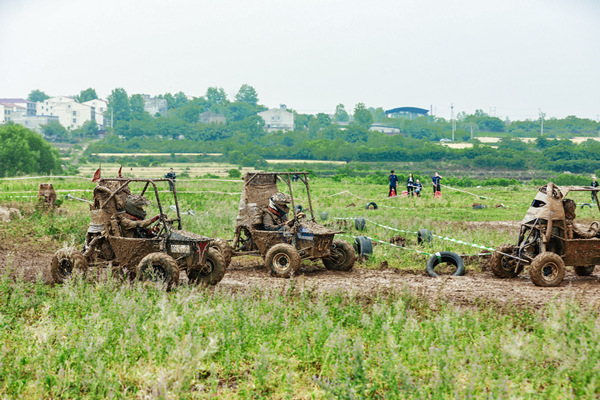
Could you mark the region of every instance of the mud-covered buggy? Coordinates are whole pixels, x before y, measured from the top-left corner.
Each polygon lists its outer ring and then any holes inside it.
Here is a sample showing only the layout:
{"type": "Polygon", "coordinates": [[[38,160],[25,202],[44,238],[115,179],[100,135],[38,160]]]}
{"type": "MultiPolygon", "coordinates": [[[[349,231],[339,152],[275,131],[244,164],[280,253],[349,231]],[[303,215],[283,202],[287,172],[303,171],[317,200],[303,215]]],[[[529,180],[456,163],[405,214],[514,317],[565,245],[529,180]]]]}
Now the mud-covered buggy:
{"type": "Polygon", "coordinates": [[[85,274],[89,265],[100,268],[112,265],[113,270],[121,272],[131,279],[162,281],[168,289],[179,282],[180,271],[185,271],[190,283],[215,285],[223,278],[230,258],[223,254],[229,247],[223,239],[212,239],[182,230],[181,216],[176,189],[173,187],[170,209],[176,212],[176,218],[169,218],[165,212],[156,183],[168,183],[169,179],[153,179],[105,178],[99,180],[93,192],[93,201],[90,206],[91,220],[84,245],[81,251],[71,247],[58,250],[53,257],[51,265],[51,273],[56,283],[62,283],[75,269],[85,274]],[[139,190],[139,196],[153,197],[159,213],[156,221],[150,226],[144,229],[136,229],[133,237],[126,237],[120,221],[124,214],[127,200],[132,194],[132,190],[139,190]]]}
{"type": "Polygon", "coordinates": [[[331,270],[348,271],[352,269],[356,261],[354,249],[345,241],[334,239],[335,234],[343,232],[333,231],[315,221],[310,194],[307,172],[278,172],[274,173],[261,172],[245,174],[233,244],[233,256],[250,255],[259,255],[264,258],[266,267],[270,269],[272,274],[279,277],[289,277],[298,272],[303,259],[321,259],[325,267],[331,270]],[[277,185],[278,180],[285,185],[291,199],[290,218],[291,226],[283,230],[273,231],[265,230],[263,218],[272,195],[279,192],[277,185]],[[292,181],[296,181],[298,186],[305,186],[308,205],[308,209],[304,210],[295,203],[292,181]],[[300,220],[302,210],[308,213],[307,220],[300,220]]]}
{"type": "Polygon", "coordinates": [[[565,266],[573,266],[576,274],[582,276],[592,275],[596,264],[600,264],[600,240],[599,235],[600,223],[596,221],[586,226],[574,222],[576,207],[575,200],[565,198],[571,192],[591,192],[592,197],[598,206],[597,193],[600,189],[595,187],[573,186],[560,187],[549,183],[540,188],[521,224],[517,245],[506,244],[497,248],[492,257],[490,266],[494,274],[501,278],[510,278],[518,276],[523,270],[525,265],[529,265],[529,274],[532,282],[538,286],[558,286],[563,280],[565,273],[565,266]]]}

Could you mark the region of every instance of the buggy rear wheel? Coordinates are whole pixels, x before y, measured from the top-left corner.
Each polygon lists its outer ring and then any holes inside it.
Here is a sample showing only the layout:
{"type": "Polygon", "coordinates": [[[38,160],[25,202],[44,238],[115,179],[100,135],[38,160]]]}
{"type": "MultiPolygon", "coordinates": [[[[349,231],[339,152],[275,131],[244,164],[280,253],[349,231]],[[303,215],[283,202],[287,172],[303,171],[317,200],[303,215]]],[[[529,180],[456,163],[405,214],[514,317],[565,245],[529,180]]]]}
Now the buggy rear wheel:
{"type": "Polygon", "coordinates": [[[73,272],[77,272],[85,276],[88,266],[87,261],[81,252],[72,247],[66,247],[68,248],[63,248],[57,251],[54,255],[51,262],[51,275],[56,283],[63,283],[64,281],[72,276],[73,272]]]}
{"type": "Polygon", "coordinates": [[[550,252],[543,252],[534,258],[531,264],[529,272],[532,281],[536,286],[551,287],[558,286],[564,278],[565,272],[565,265],[562,259],[558,254],[550,252]]]}
{"type": "Polygon", "coordinates": [[[270,248],[265,257],[265,264],[270,270],[273,275],[279,277],[288,278],[299,270],[301,261],[298,251],[291,245],[283,243],[279,243],[270,248]]]}
{"type": "Polygon", "coordinates": [[[179,268],[175,260],[169,254],[158,252],[151,253],[144,257],[137,266],[136,271],[136,277],[138,280],[145,281],[162,282],[165,286],[166,290],[170,290],[173,285],[177,285],[179,281],[179,268]]]}
{"type": "Polygon", "coordinates": [[[226,270],[226,265],[224,259],[223,253],[214,247],[210,247],[207,251],[206,260],[203,264],[197,265],[188,271],[188,278],[191,283],[209,285],[215,285],[221,281],[225,274],[226,270]]]}
{"type": "Polygon", "coordinates": [[[350,271],[353,267],[356,261],[356,254],[353,248],[347,242],[340,240],[334,240],[333,245],[330,251],[330,256],[322,259],[323,263],[327,270],[346,271],[350,271]]]}
{"type": "Polygon", "coordinates": [[[590,276],[594,272],[595,266],[596,265],[591,265],[589,266],[575,266],[574,269],[575,273],[579,276],[590,276]]]}
{"type": "Polygon", "coordinates": [[[514,245],[506,244],[497,248],[491,257],[490,264],[491,269],[495,276],[502,278],[513,278],[518,276],[523,271],[523,264],[516,259],[508,256],[506,254],[514,255],[515,249],[514,245]]]}

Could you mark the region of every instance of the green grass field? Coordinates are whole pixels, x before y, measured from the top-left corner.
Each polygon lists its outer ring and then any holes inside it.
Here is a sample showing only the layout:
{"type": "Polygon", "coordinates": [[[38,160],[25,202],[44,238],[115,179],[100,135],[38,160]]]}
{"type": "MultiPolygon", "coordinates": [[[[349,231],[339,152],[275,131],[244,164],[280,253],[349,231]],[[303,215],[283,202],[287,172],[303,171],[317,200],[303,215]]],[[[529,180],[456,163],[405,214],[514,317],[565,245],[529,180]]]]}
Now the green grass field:
{"type": "MultiPolygon", "coordinates": [[[[54,286],[13,276],[9,254],[0,279],[0,398],[163,398],[167,399],[228,398],[301,399],[598,398],[600,391],[598,305],[573,296],[567,301],[553,301],[540,309],[520,304],[500,306],[487,298],[464,305],[442,297],[433,302],[421,294],[404,289],[379,291],[367,295],[340,291],[297,290],[294,279],[284,291],[255,286],[235,290],[222,287],[204,288],[183,285],[168,293],[155,288],[111,279],[94,282],[77,280],[54,286]]],[[[391,268],[409,271],[424,269],[425,253],[445,250],[463,254],[477,254],[480,248],[435,238],[431,245],[417,246],[414,231],[425,228],[440,236],[491,247],[515,241],[515,231],[497,228],[497,221],[520,221],[535,193],[535,187],[466,188],[471,194],[444,188],[442,199],[434,199],[428,187],[423,198],[385,198],[388,187],[314,178],[311,182],[311,194],[318,221],[322,212],[329,214],[324,223],[337,224],[333,218],[367,217],[367,231],[349,230],[347,240],[352,242],[352,235],[363,234],[386,242],[393,235],[405,235],[410,251],[380,244],[376,246],[373,257],[356,268],[376,269],[384,259],[391,268]],[[364,210],[367,202],[377,202],[378,210],[364,210]],[[475,202],[489,206],[478,210],[471,208],[475,202]]],[[[82,245],[89,220],[87,203],[64,199],[60,213],[44,213],[34,208],[38,184],[45,180],[0,180],[0,205],[20,208],[25,219],[0,225],[0,250],[31,247],[51,253],[66,244],[82,245]]],[[[184,229],[209,236],[232,239],[242,182],[190,179],[179,179],[177,188],[182,211],[193,210],[195,215],[184,215],[184,229]]],[[[51,180],[61,199],[67,194],[90,200],[94,184],[88,180],[55,178],[51,180]]],[[[307,208],[307,194],[298,185],[294,187],[298,202],[307,208]]],[[[578,220],[592,220],[592,209],[578,209],[578,220]]],[[[163,206],[169,211],[168,193],[164,193],[163,206]]],[[[589,200],[582,194],[578,204],[589,200]]],[[[148,213],[157,212],[154,202],[148,213]]]]}

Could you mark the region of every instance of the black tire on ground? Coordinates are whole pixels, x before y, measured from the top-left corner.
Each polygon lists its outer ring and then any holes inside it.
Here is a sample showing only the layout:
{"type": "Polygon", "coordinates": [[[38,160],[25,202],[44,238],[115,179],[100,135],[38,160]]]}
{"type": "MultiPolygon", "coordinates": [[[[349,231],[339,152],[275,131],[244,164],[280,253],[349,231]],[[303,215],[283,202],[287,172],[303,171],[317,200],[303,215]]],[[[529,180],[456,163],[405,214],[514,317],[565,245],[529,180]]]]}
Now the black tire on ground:
{"type": "Polygon", "coordinates": [[[230,264],[233,252],[232,248],[226,240],[221,238],[214,238],[211,247],[214,248],[220,252],[222,256],[225,268],[227,268],[230,264]]]}
{"type": "Polygon", "coordinates": [[[345,271],[350,271],[356,263],[356,253],[350,244],[341,240],[334,240],[331,250],[330,256],[322,259],[324,265],[328,270],[345,271]]]}
{"type": "Polygon", "coordinates": [[[84,277],[87,272],[87,261],[81,252],[72,247],[66,247],[68,248],[63,248],[57,251],[54,255],[51,262],[51,274],[56,284],[57,283],[63,283],[64,281],[72,276],[73,272],[81,273],[84,277]]]}
{"type": "Polygon", "coordinates": [[[323,221],[327,220],[328,216],[328,213],[326,212],[321,212],[320,215],[321,220],[323,221]]]}
{"type": "Polygon", "coordinates": [[[370,209],[374,209],[374,210],[378,209],[378,207],[376,203],[374,202],[369,202],[365,207],[365,209],[370,210],[370,209]]]}
{"type": "Polygon", "coordinates": [[[165,290],[170,290],[173,285],[177,285],[179,282],[179,268],[175,260],[169,254],[158,252],[148,254],[142,259],[137,266],[136,271],[136,279],[143,281],[147,281],[162,282],[165,286],[165,290]]]}
{"type": "Polygon", "coordinates": [[[358,231],[362,231],[366,229],[366,222],[364,218],[360,217],[356,218],[355,219],[355,227],[358,231]]]}
{"type": "Polygon", "coordinates": [[[303,209],[302,205],[296,205],[294,208],[297,214],[298,213],[299,213],[303,211],[303,209]]]}
{"type": "Polygon", "coordinates": [[[215,247],[210,247],[207,251],[206,261],[202,264],[195,266],[188,271],[188,278],[191,284],[215,285],[221,281],[225,274],[227,266],[222,251],[215,247]]]}
{"type": "Polygon", "coordinates": [[[574,269],[575,273],[579,276],[590,276],[594,272],[595,266],[596,265],[591,265],[589,266],[575,266],[574,269]]]}
{"type": "Polygon", "coordinates": [[[363,258],[367,258],[372,255],[373,249],[372,242],[370,238],[363,236],[359,236],[355,238],[353,248],[354,246],[355,251],[358,256],[363,258]]]}
{"type": "Polygon", "coordinates": [[[531,264],[529,271],[530,277],[533,283],[538,286],[549,287],[558,286],[564,278],[565,272],[565,266],[563,260],[558,254],[551,252],[543,252],[534,258],[531,264]]]}
{"type": "Polygon", "coordinates": [[[523,271],[523,263],[519,263],[517,259],[509,257],[503,254],[514,254],[515,246],[510,244],[506,244],[497,248],[491,257],[490,264],[491,269],[495,276],[502,278],[513,278],[518,276],[523,271]]]}
{"type": "Polygon", "coordinates": [[[265,266],[270,269],[272,275],[277,277],[288,278],[297,273],[300,267],[301,261],[298,251],[291,245],[283,243],[279,243],[270,248],[265,257],[265,266]]]}
{"type": "Polygon", "coordinates": [[[586,206],[590,208],[592,208],[592,205],[589,203],[582,203],[581,205],[581,209],[582,209],[586,206]]]}
{"type": "Polygon", "coordinates": [[[435,267],[442,263],[446,263],[457,267],[452,276],[461,276],[465,274],[465,269],[463,261],[461,257],[458,254],[451,252],[444,251],[433,254],[428,260],[426,266],[426,270],[429,276],[433,277],[437,277],[441,276],[434,271],[435,267]]]}
{"type": "Polygon", "coordinates": [[[431,243],[432,237],[432,233],[427,229],[420,229],[417,233],[417,240],[418,244],[423,244],[423,242],[430,243],[431,243]]]}

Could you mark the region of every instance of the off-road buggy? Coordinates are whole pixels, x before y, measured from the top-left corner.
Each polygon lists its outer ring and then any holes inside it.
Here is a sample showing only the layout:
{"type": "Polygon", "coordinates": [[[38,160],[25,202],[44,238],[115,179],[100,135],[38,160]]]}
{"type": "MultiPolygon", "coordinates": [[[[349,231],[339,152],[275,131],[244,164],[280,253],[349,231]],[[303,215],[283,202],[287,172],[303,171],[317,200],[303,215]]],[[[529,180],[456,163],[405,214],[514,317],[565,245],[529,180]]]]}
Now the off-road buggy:
{"type": "Polygon", "coordinates": [[[529,265],[529,274],[533,283],[538,286],[558,286],[564,278],[566,265],[573,266],[576,274],[582,276],[592,275],[596,264],[600,264],[600,240],[599,236],[600,223],[595,221],[586,226],[574,222],[576,206],[575,200],[565,198],[571,192],[590,192],[598,205],[597,193],[600,188],[577,186],[560,187],[549,183],[540,188],[522,222],[516,245],[507,244],[497,248],[490,262],[491,269],[496,276],[503,278],[517,277],[523,270],[525,265],[529,265]]]}
{"type": "Polygon", "coordinates": [[[170,179],[152,179],[106,178],[98,181],[93,193],[93,201],[90,206],[91,220],[82,251],[69,247],[58,250],[52,259],[51,272],[55,282],[61,283],[72,274],[73,270],[78,270],[83,273],[87,272],[88,265],[98,267],[112,265],[113,269],[122,272],[131,279],[152,280],[164,283],[168,289],[179,282],[180,270],[185,270],[191,283],[216,284],[223,278],[228,264],[228,259],[222,255],[220,249],[230,249],[223,239],[213,239],[181,230],[181,215],[175,187],[170,200],[174,203],[170,208],[176,212],[176,218],[169,219],[165,213],[156,183],[168,183],[170,179]],[[159,218],[151,229],[136,231],[135,237],[124,237],[122,227],[119,223],[119,214],[124,212],[124,204],[132,193],[132,189],[139,189],[139,196],[149,195],[153,197],[159,213],[159,218]]]}
{"type": "Polygon", "coordinates": [[[307,172],[279,172],[273,173],[259,172],[245,174],[233,244],[233,256],[250,255],[261,255],[265,260],[265,264],[272,274],[279,277],[289,277],[297,272],[303,259],[322,259],[324,266],[329,270],[350,271],[356,262],[355,250],[347,243],[341,240],[334,240],[335,234],[342,231],[333,231],[315,221],[310,194],[307,172]],[[290,216],[291,226],[287,229],[276,231],[264,230],[263,216],[266,211],[271,196],[279,191],[277,184],[279,180],[285,185],[291,198],[290,216]],[[300,206],[295,203],[292,179],[299,186],[305,186],[308,207],[306,211],[300,206]],[[298,217],[303,210],[309,214],[307,220],[302,220],[298,217]]]}

